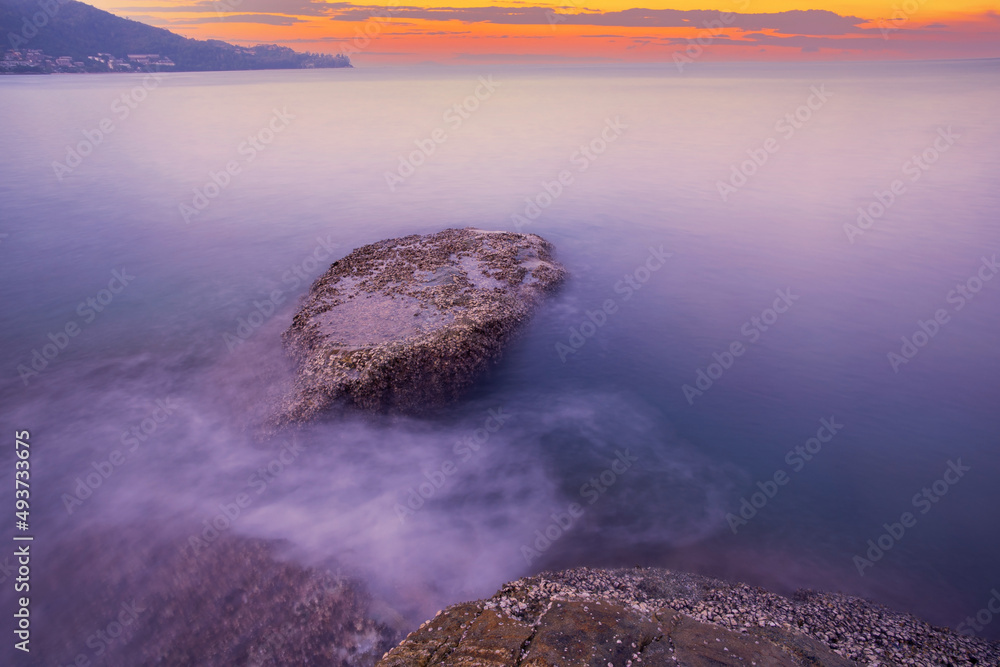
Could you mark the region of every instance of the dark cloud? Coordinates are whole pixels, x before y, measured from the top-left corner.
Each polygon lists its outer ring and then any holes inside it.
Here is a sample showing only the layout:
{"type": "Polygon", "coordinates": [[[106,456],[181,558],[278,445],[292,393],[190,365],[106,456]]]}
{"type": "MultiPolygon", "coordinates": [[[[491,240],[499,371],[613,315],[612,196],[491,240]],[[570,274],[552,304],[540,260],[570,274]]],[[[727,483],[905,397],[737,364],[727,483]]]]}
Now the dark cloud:
{"type": "Polygon", "coordinates": [[[866,19],[852,16],[842,16],[826,10],[795,10],[769,14],[751,14],[737,15],[733,25],[745,30],[761,30],[772,29],[779,33],[807,35],[838,35],[863,32],[858,26],[867,22],[866,19]]]}
{"type": "Polygon", "coordinates": [[[288,16],[268,14],[241,14],[239,15],[230,15],[214,17],[179,19],[173,22],[174,25],[192,25],[212,23],[245,23],[262,24],[278,26],[287,26],[304,22],[304,20],[293,16],[288,16]]]}
{"type": "Polygon", "coordinates": [[[465,35],[472,34],[472,31],[424,31],[416,30],[405,32],[404,31],[390,32],[384,31],[379,33],[380,36],[446,36],[465,35]]]}
{"type": "MultiPolygon", "coordinates": [[[[904,40],[872,39],[879,31],[873,28],[861,28],[869,21],[853,16],[843,16],[827,10],[798,10],[770,13],[724,13],[714,10],[632,9],[604,12],[559,4],[546,6],[527,0],[522,0],[516,6],[440,7],[393,6],[314,0],[194,0],[185,5],[124,8],[145,14],[154,13],[161,18],[147,21],[159,25],[186,25],[219,21],[287,26],[313,16],[336,21],[360,22],[390,18],[392,29],[414,26],[420,20],[451,22],[456,29],[431,32],[396,32],[391,34],[428,36],[463,35],[462,24],[483,23],[506,25],[550,25],[556,30],[533,35],[496,35],[491,38],[548,39],[561,26],[601,26],[613,29],[600,35],[582,35],[590,38],[631,39],[634,48],[650,45],[688,45],[692,31],[682,38],[644,35],[626,36],[614,34],[614,28],[686,28],[701,32],[712,30],[710,37],[714,45],[763,47],[778,46],[811,52],[820,49],[875,51],[902,49],[904,40]],[[179,19],[168,16],[182,12],[216,14],[213,18],[179,19]],[[723,34],[717,31],[721,27],[736,29],[723,34]],[[224,17],[227,12],[238,12],[236,16],[224,17]]],[[[933,23],[920,29],[908,29],[907,34],[913,36],[921,32],[938,35],[948,25],[933,23]]],[[[982,17],[993,20],[1000,18],[996,13],[988,12],[982,17]]],[[[474,59],[480,57],[466,53],[458,58],[474,59]]],[[[539,60],[540,56],[529,55],[525,59],[539,60]]]]}
{"type": "Polygon", "coordinates": [[[523,9],[504,7],[457,8],[443,7],[422,8],[418,7],[399,7],[389,8],[377,6],[356,5],[333,13],[332,18],[341,21],[366,21],[372,18],[387,16],[438,21],[459,21],[468,23],[481,22],[504,24],[536,25],[553,23],[548,17],[554,15],[552,8],[534,7],[527,7],[523,9]]]}
{"type": "Polygon", "coordinates": [[[386,8],[374,6],[353,5],[333,13],[332,18],[343,21],[364,21],[374,16],[389,14],[395,17],[441,21],[483,22],[488,23],[526,25],[587,25],[617,27],[674,27],[701,28],[725,26],[745,30],[772,30],[781,34],[836,35],[862,32],[860,26],[867,20],[852,16],[841,16],[828,10],[795,10],[775,13],[747,14],[725,14],[712,10],[634,9],[610,12],[590,12],[566,13],[556,12],[551,8],[538,6],[518,8],[485,6],[464,8],[442,7],[419,8],[409,7],[386,8]]]}
{"type": "MultiPolygon", "coordinates": [[[[747,33],[735,38],[720,36],[712,40],[712,46],[740,46],[744,47],[765,46],[774,46],[798,49],[804,52],[814,52],[819,49],[830,49],[841,50],[846,49],[870,51],[889,50],[904,50],[909,48],[905,40],[889,40],[875,39],[865,36],[832,37],[803,35],[795,36],[782,36],[759,33],[747,33]]],[[[680,37],[670,37],[663,40],[663,44],[685,47],[689,44],[688,39],[680,37]]],[[[647,43],[649,38],[635,38],[636,43],[647,43]]]]}
{"type": "Polygon", "coordinates": [[[619,59],[602,57],[586,57],[566,56],[554,54],[537,54],[485,53],[456,53],[452,55],[453,60],[499,62],[497,61],[510,62],[605,62],[619,59]]]}
{"type": "Polygon", "coordinates": [[[873,39],[869,37],[833,37],[793,36],[784,37],[762,34],[747,35],[748,41],[732,40],[730,44],[741,45],[758,45],[777,46],[804,49],[843,49],[868,50],[903,49],[905,44],[903,40],[891,40],[873,39]]]}
{"type": "Polygon", "coordinates": [[[351,3],[327,3],[320,0],[200,0],[186,5],[152,6],[140,7],[125,7],[120,11],[144,11],[158,13],[196,13],[207,12],[216,13],[243,12],[251,14],[273,14],[299,16],[326,16],[338,11],[348,10],[352,7],[351,3]]]}
{"type": "Polygon", "coordinates": [[[196,12],[255,14],[328,17],[340,21],[365,21],[381,17],[514,25],[583,25],[617,27],[679,27],[704,29],[723,26],[750,31],[769,30],[782,34],[837,35],[860,32],[864,19],[851,16],[841,16],[828,10],[796,10],[783,12],[750,14],[724,13],[714,10],[630,9],[619,11],[603,12],[562,5],[546,6],[525,3],[521,6],[440,7],[390,6],[316,0],[198,0],[189,4],[168,6],[127,7],[122,10],[161,13],[196,12]]]}

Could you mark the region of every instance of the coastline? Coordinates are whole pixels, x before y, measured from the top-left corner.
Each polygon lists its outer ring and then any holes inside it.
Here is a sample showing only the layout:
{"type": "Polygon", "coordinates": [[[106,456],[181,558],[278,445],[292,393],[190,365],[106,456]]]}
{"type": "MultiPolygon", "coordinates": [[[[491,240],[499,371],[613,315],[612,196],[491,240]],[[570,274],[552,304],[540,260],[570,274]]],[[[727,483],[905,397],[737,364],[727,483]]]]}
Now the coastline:
{"type": "Polygon", "coordinates": [[[573,634],[587,642],[611,626],[614,643],[594,641],[592,658],[576,657],[574,664],[616,664],[624,645],[628,664],[662,664],[663,659],[680,660],[677,664],[740,664],[756,656],[771,665],[843,664],[888,665],[995,664],[1000,664],[1000,643],[959,634],[864,599],[843,594],[801,590],[789,598],[749,585],[656,568],[613,569],[580,568],[528,577],[506,584],[490,599],[450,606],[409,636],[378,663],[378,667],[393,667],[409,664],[466,664],[459,656],[484,653],[501,656],[503,641],[517,626],[530,633],[514,654],[473,664],[505,666],[551,663],[537,655],[551,654],[554,643],[570,656],[574,650],[573,634]],[[552,636],[562,637],[566,645],[553,642],[552,636]],[[727,655],[710,645],[713,638],[727,655]],[[694,658],[715,661],[701,663],[694,658]]]}

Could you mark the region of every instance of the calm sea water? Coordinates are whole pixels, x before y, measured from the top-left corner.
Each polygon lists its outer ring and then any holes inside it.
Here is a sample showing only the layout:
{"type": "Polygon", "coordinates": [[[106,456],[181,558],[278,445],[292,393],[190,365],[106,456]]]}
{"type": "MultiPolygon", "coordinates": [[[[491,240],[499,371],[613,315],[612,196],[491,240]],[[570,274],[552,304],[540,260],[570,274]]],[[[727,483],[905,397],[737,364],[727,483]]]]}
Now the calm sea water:
{"type": "MultiPolygon", "coordinates": [[[[1000,280],[989,262],[999,250],[1000,65],[984,62],[877,65],[747,65],[614,69],[455,69],[169,74],[156,81],[128,75],[0,78],[0,258],[4,475],[13,476],[13,430],[32,431],[32,516],[36,553],[108,529],[135,543],[155,539],[171,526],[184,541],[244,491],[254,500],[228,528],[233,534],[286,539],[300,562],[337,565],[362,576],[413,625],[448,603],[491,594],[504,581],[539,570],[577,565],[659,565],[743,580],[784,592],[805,586],[860,594],[952,628],[984,607],[999,585],[1000,280]],[[309,283],[338,256],[378,239],[464,226],[536,232],[553,242],[571,276],[465,402],[422,418],[354,417],[319,423],[296,436],[301,450],[278,473],[261,473],[287,438],[257,443],[247,428],[281,375],[280,335],[309,283]],[[79,486],[111,470],[89,497],[79,486]]],[[[37,572],[61,592],[36,601],[38,612],[80,604],[67,572],[37,572]]],[[[1000,637],[999,620],[980,633],[1000,637]]]]}

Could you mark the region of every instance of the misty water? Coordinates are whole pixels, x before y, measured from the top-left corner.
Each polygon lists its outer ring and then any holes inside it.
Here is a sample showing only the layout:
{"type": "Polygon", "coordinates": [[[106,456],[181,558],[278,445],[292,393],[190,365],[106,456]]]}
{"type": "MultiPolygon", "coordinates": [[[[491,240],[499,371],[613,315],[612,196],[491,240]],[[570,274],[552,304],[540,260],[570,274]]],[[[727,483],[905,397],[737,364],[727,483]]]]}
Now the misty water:
{"type": "MultiPolygon", "coordinates": [[[[137,74],[0,78],[0,258],[4,477],[13,475],[14,430],[31,430],[33,549],[41,560],[97,534],[138,545],[168,539],[179,549],[242,493],[252,500],[225,529],[231,534],[284,541],[284,558],[361,577],[407,630],[450,603],[491,595],[505,581],[546,569],[574,566],[664,566],[744,581],[786,594],[803,586],[859,594],[952,628],[984,606],[999,583],[1000,284],[990,263],[999,249],[1000,69],[995,61],[864,65],[691,65],[681,74],[672,67],[531,69],[499,67],[167,74],[154,81],[137,74]],[[260,441],[252,428],[288,377],[280,339],[308,285],[336,258],[375,240],[466,226],[540,233],[571,275],[461,403],[419,416],[345,414],[260,441]],[[916,519],[877,561],[857,563],[905,511],[916,519]],[[585,509],[551,544],[538,538],[567,515],[572,502],[585,509]],[[632,463],[625,472],[603,475],[619,457],[632,463]],[[918,497],[942,478],[933,502],[918,497]],[[858,224],[860,206],[875,214],[858,224]]],[[[57,611],[84,604],[72,570],[38,563],[35,609],[41,643],[57,611]]],[[[90,627],[50,627],[65,647],[83,643],[90,627]]],[[[1000,621],[980,633],[1000,638],[1000,621]]]]}

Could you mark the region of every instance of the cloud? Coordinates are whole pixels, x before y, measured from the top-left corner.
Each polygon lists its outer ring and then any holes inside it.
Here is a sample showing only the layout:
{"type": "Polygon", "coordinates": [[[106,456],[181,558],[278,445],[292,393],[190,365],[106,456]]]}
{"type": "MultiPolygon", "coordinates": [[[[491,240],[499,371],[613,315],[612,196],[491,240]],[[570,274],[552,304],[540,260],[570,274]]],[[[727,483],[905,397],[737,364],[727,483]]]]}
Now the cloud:
{"type": "Polygon", "coordinates": [[[449,7],[402,7],[388,8],[377,6],[353,5],[348,8],[335,12],[331,18],[340,21],[366,21],[371,18],[387,16],[436,21],[459,21],[469,23],[481,22],[503,24],[534,25],[548,25],[552,23],[549,19],[553,12],[552,8],[538,7],[528,7],[523,9],[504,7],[453,8],[449,7]]]}
{"type": "Polygon", "coordinates": [[[129,14],[130,21],[131,20],[159,27],[166,27],[172,25],[175,21],[158,16],[129,14]]]}
{"type": "MultiPolygon", "coordinates": [[[[852,49],[858,51],[904,50],[911,48],[913,44],[904,40],[889,40],[875,39],[866,36],[834,37],[800,35],[790,36],[773,35],[761,33],[745,33],[736,38],[721,36],[713,38],[712,46],[738,46],[742,47],[773,46],[797,49],[804,53],[813,53],[821,49],[852,49]]],[[[636,43],[645,44],[652,40],[665,45],[687,46],[690,42],[682,37],[653,38],[646,37],[632,39],[636,43]]]]}
{"type": "Polygon", "coordinates": [[[424,31],[416,30],[414,31],[400,31],[394,32],[384,31],[380,33],[380,36],[447,36],[466,35],[473,34],[472,31],[424,31]]]}
{"type": "MultiPolygon", "coordinates": [[[[767,13],[727,13],[714,10],[687,10],[635,8],[616,11],[598,11],[554,0],[520,0],[502,7],[486,5],[470,7],[367,4],[316,0],[184,0],[184,5],[131,8],[143,14],[158,13],[146,22],[168,27],[223,22],[288,26],[318,19],[331,26],[341,22],[388,21],[394,31],[381,33],[386,36],[471,38],[467,29],[474,23],[502,26],[548,26],[554,30],[499,29],[487,39],[512,41],[547,40],[567,34],[558,32],[560,27],[575,26],[572,34],[593,44],[595,40],[607,40],[609,47],[645,50],[666,46],[688,46],[690,38],[711,33],[712,46],[763,48],[777,46],[806,53],[824,51],[878,54],[909,52],[920,54],[936,49],[959,49],[970,46],[961,36],[950,32],[953,27],[942,23],[906,27],[901,39],[883,40],[871,20],[824,10],[796,10],[767,13]],[[179,17],[177,13],[205,13],[206,19],[179,17]],[[946,34],[950,38],[948,42],[936,41],[946,34]],[[599,28],[587,32],[586,26],[599,28]]],[[[456,54],[457,60],[566,61],[566,56],[538,54],[456,54]]],[[[995,11],[976,15],[980,24],[991,29],[1000,18],[995,11]]],[[[345,41],[349,38],[314,37],[300,42],[345,41]]],[[[975,55],[994,55],[985,45],[975,55]]],[[[598,56],[589,60],[607,60],[598,56]]],[[[889,22],[893,29],[900,24],[889,22]]]]}
{"type": "Polygon", "coordinates": [[[351,7],[351,3],[328,3],[318,0],[200,0],[191,4],[182,5],[123,7],[118,11],[143,11],[157,13],[199,13],[204,12],[219,13],[242,12],[256,14],[272,14],[299,16],[325,16],[351,7]]]}
{"type": "Polygon", "coordinates": [[[376,17],[516,25],[574,25],[620,27],[656,27],[703,28],[707,25],[720,25],[720,17],[731,17],[728,27],[749,31],[768,30],[783,34],[838,35],[862,32],[860,26],[867,20],[852,16],[842,16],[828,10],[795,10],[773,13],[739,14],[723,14],[716,10],[632,9],[603,12],[560,5],[526,4],[522,6],[436,7],[367,5],[347,2],[324,2],[320,0],[198,0],[190,4],[166,6],[126,7],[121,10],[159,13],[240,12],[244,14],[257,14],[328,17],[338,21],[366,21],[376,17]]]}
{"type": "Polygon", "coordinates": [[[496,53],[456,53],[451,55],[455,60],[476,61],[485,61],[492,62],[496,61],[515,62],[521,61],[530,62],[604,62],[618,59],[602,57],[587,57],[567,56],[555,54],[496,53]]]}
{"type": "Polygon", "coordinates": [[[286,26],[304,22],[304,20],[297,17],[268,14],[242,14],[238,15],[228,15],[220,17],[212,17],[185,19],[174,22],[175,25],[214,23],[247,23],[262,24],[278,26],[286,26]]]}
{"type": "Polygon", "coordinates": [[[749,34],[746,41],[738,40],[730,40],[729,44],[740,45],[761,45],[799,48],[806,52],[814,52],[819,49],[844,49],[869,50],[902,49],[906,47],[906,43],[902,40],[891,40],[873,39],[869,37],[836,37],[794,36],[782,37],[774,35],[760,34],[749,34]]]}
{"type": "MultiPolygon", "coordinates": [[[[481,22],[499,24],[538,25],[583,25],[625,27],[671,27],[702,28],[708,25],[719,25],[721,13],[714,10],[634,9],[606,12],[585,11],[576,13],[559,13],[548,7],[537,6],[520,8],[487,6],[462,8],[444,7],[400,7],[389,10],[376,6],[350,5],[333,13],[332,18],[342,21],[363,21],[375,16],[389,14],[394,17],[440,21],[481,22]]],[[[735,14],[725,15],[733,18],[727,26],[744,30],[772,30],[779,33],[818,35],[838,35],[863,32],[859,26],[867,21],[859,17],[839,15],[828,10],[794,10],[776,13],[735,14]]]]}

